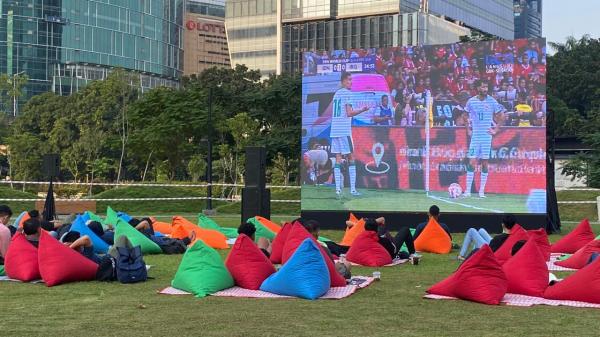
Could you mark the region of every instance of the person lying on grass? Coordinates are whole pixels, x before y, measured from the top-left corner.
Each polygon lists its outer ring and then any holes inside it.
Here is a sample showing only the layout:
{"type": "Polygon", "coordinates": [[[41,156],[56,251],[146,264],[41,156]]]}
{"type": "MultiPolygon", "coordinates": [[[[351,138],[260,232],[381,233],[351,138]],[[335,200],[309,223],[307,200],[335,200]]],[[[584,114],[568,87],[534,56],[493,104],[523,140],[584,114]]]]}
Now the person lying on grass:
{"type": "Polygon", "coordinates": [[[103,259],[107,259],[110,257],[108,255],[100,256],[94,253],[93,243],[89,236],[85,235],[81,236],[79,232],[74,231],[70,231],[62,236],[60,240],[63,244],[78,252],[90,260],[97,264],[101,264],[103,259]]]}
{"type": "Polygon", "coordinates": [[[254,224],[245,222],[239,226],[237,231],[239,234],[243,234],[247,236],[254,242],[256,242],[257,247],[263,252],[266,257],[270,257],[271,251],[271,242],[267,238],[261,237],[256,241],[255,236],[256,228],[254,224]]]}
{"type": "Polygon", "coordinates": [[[469,228],[466,233],[460,252],[457,258],[460,260],[464,260],[467,255],[469,255],[470,249],[477,249],[487,243],[494,252],[499,249],[506,240],[510,234],[512,229],[516,223],[516,219],[514,215],[510,214],[505,214],[502,219],[502,226],[503,232],[493,238],[488,233],[484,228],[477,229],[473,228],[469,228]]]}
{"type": "Polygon", "coordinates": [[[165,254],[179,254],[184,253],[186,249],[196,238],[196,231],[191,231],[187,238],[180,239],[170,238],[162,236],[157,236],[153,228],[153,219],[146,217],[141,219],[133,218],[129,220],[129,224],[160,247],[165,254]]]}
{"type": "Polygon", "coordinates": [[[325,251],[328,256],[334,263],[337,272],[347,280],[351,278],[351,263],[346,261],[342,262],[335,262],[334,258],[331,252],[326,244],[318,240],[319,236],[320,229],[320,225],[318,221],[312,220],[296,219],[297,222],[303,225],[304,228],[311,234],[318,244],[320,244],[325,251]]]}

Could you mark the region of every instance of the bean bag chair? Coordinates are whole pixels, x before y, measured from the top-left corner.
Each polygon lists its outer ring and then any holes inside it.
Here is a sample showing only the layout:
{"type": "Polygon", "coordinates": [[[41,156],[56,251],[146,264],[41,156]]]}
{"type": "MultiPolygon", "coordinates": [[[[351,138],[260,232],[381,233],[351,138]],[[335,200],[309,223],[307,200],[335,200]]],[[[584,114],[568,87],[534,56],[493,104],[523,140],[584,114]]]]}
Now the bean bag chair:
{"type": "Polygon", "coordinates": [[[172,228],[170,236],[172,238],[179,239],[181,240],[187,237],[189,237],[190,233],[186,230],[184,226],[180,224],[179,224],[172,226],[172,228]]]}
{"type": "Polygon", "coordinates": [[[568,234],[563,237],[558,241],[552,245],[551,250],[552,253],[565,253],[572,254],[584,246],[595,238],[595,235],[594,235],[588,219],[583,219],[579,224],[579,225],[568,234]]]}
{"type": "Polygon", "coordinates": [[[106,225],[110,225],[116,228],[116,225],[119,218],[116,212],[109,206],[108,205],[106,212],[106,217],[104,223],[106,225]]]}
{"type": "Polygon", "coordinates": [[[45,232],[41,232],[38,251],[38,260],[40,273],[43,280],[48,287],[71,282],[86,281],[95,280],[98,265],[78,252],[61,243],[45,232]]]}
{"type": "Polygon", "coordinates": [[[197,297],[203,297],[211,294],[234,286],[234,280],[225,266],[218,252],[208,246],[200,240],[185,252],[171,285],[176,288],[182,290],[192,293],[197,297]]]}
{"type": "Polygon", "coordinates": [[[287,223],[283,225],[283,226],[280,232],[276,235],[271,244],[271,249],[270,260],[272,263],[279,264],[282,262],[282,256],[285,243],[287,239],[288,234],[292,227],[292,223],[287,223]]]}
{"type": "Polygon", "coordinates": [[[84,212],[84,213],[80,215],[82,219],[84,224],[88,224],[86,223],[91,220],[91,218],[89,214],[87,213],[89,212],[84,212]]]}
{"type": "Polygon", "coordinates": [[[541,229],[527,231],[529,235],[529,238],[535,241],[540,252],[543,256],[546,262],[550,259],[551,251],[551,244],[549,243],[548,236],[544,228],[539,228],[541,229]]]}
{"type": "Polygon", "coordinates": [[[414,242],[415,250],[422,252],[426,252],[440,254],[446,254],[450,253],[452,246],[451,238],[448,234],[439,224],[435,219],[431,218],[419,236],[414,242]]]}
{"type": "Polygon", "coordinates": [[[172,230],[172,225],[169,223],[154,221],[152,225],[155,232],[159,232],[165,235],[170,235],[172,230]]]}
{"type": "Polygon", "coordinates": [[[0,265],[0,276],[6,276],[5,269],[4,265],[0,265]]]}
{"type": "Polygon", "coordinates": [[[351,212],[349,215],[349,217],[348,221],[350,221],[354,223],[356,223],[361,220],[357,217],[351,212]]]}
{"type": "Polygon", "coordinates": [[[280,270],[268,277],[260,286],[260,290],[270,292],[275,294],[298,297],[313,300],[322,296],[330,289],[330,277],[328,269],[317,243],[308,238],[303,241],[290,258],[287,263],[282,266],[280,270]]]}
{"type": "Polygon", "coordinates": [[[346,281],[336,270],[333,262],[324,249],[301,224],[295,222],[292,226],[286,240],[282,254],[282,263],[285,265],[303,241],[308,238],[312,240],[319,248],[327,266],[329,273],[332,287],[342,287],[346,285],[346,281]]]}
{"type": "MultiPolygon", "coordinates": [[[[230,247],[227,243],[227,237],[223,234],[215,230],[204,229],[192,223],[188,220],[184,218],[179,216],[175,216],[172,221],[173,229],[175,231],[175,226],[180,225],[184,227],[187,232],[187,237],[193,230],[196,234],[196,240],[200,239],[211,248],[220,249],[227,249],[230,247]]],[[[173,231],[171,235],[173,238],[173,231]]],[[[181,234],[177,233],[179,237],[181,234]]],[[[178,228],[178,232],[182,232],[179,230],[178,228]]]]}
{"type": "Polygon", "coordinates": [[[562,281],[558,282],[553,285],[548,287],[544,293],[543,297],[547,299],[580,301],[600,304],[600,259],[596,259],[596,260],[566,278],[562,281]]]}
{"type": "Polygon", "coordinates": [[[199,226],[205,229],[215,230],[220,232],[228,238],[238,238],[238,233],[236,228],[225,228],[220,226],[213,220],[204,214],[200,213],[198,216],[198,226],[199,226]]]}
{"type": "Polygon", "coordinates": [[[236,285],[243,288],[255,290],[259,289],[264,280],[276,271],[273,265],[265,255],[248,236],[241,234],[237,239],[226,259],[225,264],[233,278],[236,285]]]}
{"type": "Polygon", "coordinates": [[[117,211],[117,216],[122,219],[126,222],[129,222],[132,218],[131,216],[124,212],[119,211],[118,213],[117,211]]]}
{"type": "Polygon", "coordinates": [[[568,258],[564,260],[555,262],[556,265],[561,266],[567,268],[576,269],[580,269],[584,267],[588,262],[593,253],[600,253],[600,240],[593,240],[580,249],[568,258]]]}
{"type": "Polygon", "coordinates": [[[522,240],[528,240],[529,236],[526,230],[524,230],[519,224],[515,224],[512,229],[508,237],[500,247],[493,253],[500,264],[504,264],[512,255],[512,249],[515,243],[522,240]]]}
{"type": "Polygon", "coordinates": [[[256,220],[258,220],[261,224],[272,232],[276,234],[281,230],[281,226],[277,224],[266,218],[259,216],[255,216],[256,220]]]}
{"type": "Polygon", "coordinates": [[[392,258],[388,252],[379,242],[377,233],[372,231],[364,231],[354,240],[353,244],[346,254],[346,257],[348,261],[364,266],[379,267],[392,263],[392,258]]]}
{"type": "Polygon", "coordinates": [[[24,222],[30,219],[30,216],[28,212],[26,211],[24,211],[18,216],[14,223],[14,227],[18,228],[22,228],[24,222]]]}
{"type": "Polygon", "coordinates": [[[13,279],[19,280],[24,282],[28,282],[41,279],[38,263],[38,249],[30,243],[22,233],[17,232],[13,237],[6,253],[5,260],[5,271],[7,276],[13,279]]]}
{"type": "Polygon", "coordinates": [[[351,213],[349,220],[354,223],[354,226],[347,228],[340,244],[341,245],[350,247],[358,235],[365,231],[365,223],[364,219],[358,219],[351,213]]]}
{"type": "Polygon", "coordinates": [[[548,285],[548,269],[545,258],[539,250],[538,246],[535,240],[529,239],[516,254],[506,261],[502,267],[508,282],[507,292],[511,293],[520,294],[531,296],[541,297],[548,285]]]}
{"type": "Polygon", "coordinates": [[[119,236],[126,236],[129,240],[133,246],[141,246],[142,252],[144,255],[149,254],[162,254],[162,249],[154,242],[123,220],[121,219],[117,219],[115,230],[115,242],[119,236]]]}
{"type": "Polygon", "coordinates": [[[263,237],[271,241],[275,238],[276,233],[272,231],[266,227],[255,217],[247,219],[247,222],[252,224],[254,225],[256,229],[255,236],[255,240],[258,240],[259,238],[263,237]]]}
{"type": "Polygon", "coordinates": [[[93,246],[94,252],[100,254],[106,254],[109,248],[109,244],[108,244],[94,233],[85,223],[81,216],[77,216],[75,220],[69,230],[71,232],[78,232],[81,236],[86,235],[91,239],[93,246]]]}
{"type": "Polygon", "coordinates": [[[427,293],[431,294],[454,297],[466,300],[487,304],[498,305],[507,291],[507,280],[502,268],[495,258],[493,253],[488,245],[483,245],[478,251],[460,265],[460,266],[452,275],[428,289],[427,293]]]}

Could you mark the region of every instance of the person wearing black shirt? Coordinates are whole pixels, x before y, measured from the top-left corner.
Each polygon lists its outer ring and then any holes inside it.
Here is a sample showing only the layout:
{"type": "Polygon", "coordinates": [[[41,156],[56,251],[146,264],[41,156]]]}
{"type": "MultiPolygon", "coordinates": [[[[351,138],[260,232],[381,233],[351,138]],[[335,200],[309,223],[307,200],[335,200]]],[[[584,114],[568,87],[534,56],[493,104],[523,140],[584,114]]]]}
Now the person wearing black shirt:
{"type": "Polygon", "coordinates": [[[497,235],[492,238],[485,229],[481,228],[478,230],[474,228],[470,228],[467,232],[461,248],[461,250],[457,258],[460,260],[464,260],[468,256],[485,244],[488,244],[495,253],[504,243],[510,234],[512,229],[516,223],[516,218],[511,214],[506,214],[502,219],[502,233],[497,235]],[[472,246],[472,250],[470,253],[469,250],[472,246]]]}

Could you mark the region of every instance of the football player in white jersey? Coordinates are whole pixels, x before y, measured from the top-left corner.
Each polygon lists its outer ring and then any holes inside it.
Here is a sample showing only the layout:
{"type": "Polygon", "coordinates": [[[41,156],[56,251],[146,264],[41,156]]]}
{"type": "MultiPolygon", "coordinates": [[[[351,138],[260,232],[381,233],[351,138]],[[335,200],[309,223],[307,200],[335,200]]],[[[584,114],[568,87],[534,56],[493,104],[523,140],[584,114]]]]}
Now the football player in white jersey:
{"type": "Polygon", "coordinates": [[[370,109],[366,106],[354,111],[351,102],[352,94],[351,90],[352,84],[352,77],[350,73],[346,72],[342,72],[341,77],[341,88],[337,90],[333,97],[332,108],[333,110],[330,135],[331,139],[331,153],[335,154],[336,160],[334,167],[334,176],[336,188],[336,195],[339,199],[342,196],[343,182],[341,170],[343,157],[347,159],[350,184],[350,195],[357,196],[361,194],[356,190],[356,167],[353,156],[352,127],[352,118],[370,109]]]}
{"type": "Polygon", "coordinates": [[[466,188],[463,195],[465,197],[470,197],[472,185],[474,178],[474,173],[476,165],[481,164],[481,169],[479,191],[479,198],[485,198],[485,187],[488,176],[488,162],[490,157],[492,138],[499,131],[499,127],[494,119],[498,114],[503,114],[506,110],[503,105],[499,104],[493,97],[488,94],[488,83],[483,80],[478,80],[474,83],[477,90],[478,94],[467,101],[465,108],[469,115],[469,122],[467,125],[467,132],[472,135],[468,151],[469,162],[467,168],[466,188]]]}

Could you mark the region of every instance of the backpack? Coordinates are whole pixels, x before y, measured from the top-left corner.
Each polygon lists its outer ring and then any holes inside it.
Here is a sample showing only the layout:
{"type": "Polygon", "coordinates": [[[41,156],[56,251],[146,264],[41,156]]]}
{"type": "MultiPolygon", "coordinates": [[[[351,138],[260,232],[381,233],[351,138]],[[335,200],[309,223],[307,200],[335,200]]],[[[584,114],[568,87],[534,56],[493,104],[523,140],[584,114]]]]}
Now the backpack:
{"type": "Polygon", "coordinates": [[[111,255],[107,255],[101,259],[96,275],[96,281],[104,281],[108,282],[117,280],[116,269],[116,261],[111,255]]]}
{"type": "Polygon", "coordinates": [[[165,237],[155,237],[154,241],[159,245],[162,250],[164,254],[184,254],[187,248],[183,241],[177,239],[165,237]]]}
{"type": "Polygon", "coordinates": [[[122,283],[130,283],[143,282],[148,279],[146,265],[143,259],[141,247],[140,245],[133,247],[129,240],[124,236],[120,236],[114,246],[109,251],[109,255],[114,258],[115,262],[116,279],[122,283]]]}

